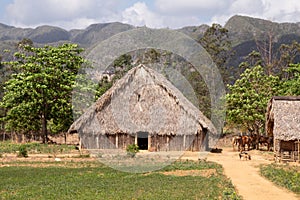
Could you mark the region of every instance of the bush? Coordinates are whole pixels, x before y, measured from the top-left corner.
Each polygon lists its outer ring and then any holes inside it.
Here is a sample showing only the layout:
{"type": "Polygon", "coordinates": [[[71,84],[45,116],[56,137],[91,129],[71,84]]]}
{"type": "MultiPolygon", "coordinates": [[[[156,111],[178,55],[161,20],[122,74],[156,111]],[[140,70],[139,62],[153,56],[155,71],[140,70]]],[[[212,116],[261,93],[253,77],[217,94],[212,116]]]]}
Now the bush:
{"type": "Polygon", "coordinates": [[[138,145],[134,144],[130,144],[132,145],[128,145],[126,149],[127,153],[127,155],[129,155],[131,157],[135,157],[136,153],[139,152],[139,148],[138,145]]]}
{"type": "Polygon", "coordinates": [[[28,154],[26,145],[23,144],[19,146],[18,158],[19,157],[26,157],[24,158],[28,157],[28,154]]]}
{"type": "Polygon", "coordinates": [[[241,198],[237,195],[236,191],[235,191],[233,186],[230,187],[232,188],[225,188],[225,190],[223,192],[222,199],[225,200],[237,200],[241,198]]]}

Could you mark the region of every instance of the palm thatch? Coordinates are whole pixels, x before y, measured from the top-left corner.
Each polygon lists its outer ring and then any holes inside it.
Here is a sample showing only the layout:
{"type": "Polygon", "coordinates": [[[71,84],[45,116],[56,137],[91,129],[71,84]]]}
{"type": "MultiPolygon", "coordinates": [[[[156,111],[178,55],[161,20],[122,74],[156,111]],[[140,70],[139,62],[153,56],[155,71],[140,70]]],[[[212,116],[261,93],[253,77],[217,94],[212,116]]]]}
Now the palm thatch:
{"type": "Polygon", "coordinates": [[[286,141],[296,140],[300,139],[300,96],[275,96],[269,101],[267,109],[266,122],[266,130],[268,135],[273,135],[274,139],[286,141]]]}
{"type": "Polygon", "coordinates": [[[80,117],[71,125],[69,132],[78,132],[80,136],[84,136],[88,135],[93,136],[110,135],[125,134],[133,136],[139,132],[146,132],[150,135],[173,136],[195,135],[204,132],[208,134],[216,134],[216,129],[209,119],[204,116],[193,104],[184,97],[182,93],[167,80],[164,76],[153,70],[143,65],[140,65],[130,70],[123,78],[118,81],[104,94],[80,117]]]}

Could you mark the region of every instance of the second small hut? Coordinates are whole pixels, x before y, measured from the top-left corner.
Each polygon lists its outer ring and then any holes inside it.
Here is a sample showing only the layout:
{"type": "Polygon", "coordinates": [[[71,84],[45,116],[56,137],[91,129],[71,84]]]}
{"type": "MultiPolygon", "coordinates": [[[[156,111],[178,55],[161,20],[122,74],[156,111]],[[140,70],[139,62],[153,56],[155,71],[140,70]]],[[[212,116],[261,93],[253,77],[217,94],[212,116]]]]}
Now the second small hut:
{"type": "Polygon", "coordinates": [[[131,144],[137,144],[141,149],[157,151],[164,150],[171,151],[186,150],[199,151],[208,149],[208,139],[210,134],[216,134],[216,130],[211,121],[207,118],[174,86],[162,75],[154,70],[142,65],[140,65],[130,70],[123,78],[118,81],[104,94],[80,117],[71,125],[69,132],[75,133],[79,133],[82,145],[88,149],[124,149],[131,144]]]}
{"type": "Polygon", "coordinates": [[[267,110],[266,121],[266,131],[269,136],[273,136],[274,140],[274,149],[275,157],[277,161],[300,161],[300,96],[275,96],[269,101],[267,110]]]}

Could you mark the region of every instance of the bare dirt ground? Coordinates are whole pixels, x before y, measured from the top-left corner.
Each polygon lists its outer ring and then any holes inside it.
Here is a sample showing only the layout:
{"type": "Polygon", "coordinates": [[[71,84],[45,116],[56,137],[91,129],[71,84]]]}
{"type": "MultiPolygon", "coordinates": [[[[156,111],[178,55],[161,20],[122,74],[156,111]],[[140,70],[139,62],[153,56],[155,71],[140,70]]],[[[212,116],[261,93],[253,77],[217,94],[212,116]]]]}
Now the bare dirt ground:
{"type": "MultiPolygon", "coordinates": [[[[273,160],[274,156],[272,152],[254,150],[248,151],[251,156],[251,160],[245,160],[239,158],[239,152],[231,147],[230,140],[221,142],[218,148],[222,149],[222,153],[208,153],[207,160],[221,164],[223,166],[225,175],[230,178],[237,190],[244,200],[299,200],[300,196],[293,193],[284,188],[277,186],[276,185],[260,175],[259,168],[260,164],[269,164],[274,162],[273,160]]],[[[183,159],[199,159],[199,153],[190,152],[184,155],[183,159]]]]}
{"type": "Polygon", "coordinates": [[[280,200],[284,199],[293,200],[300,199],[300,197],[289,191],[283,188],[277,186],[263,177],[259,173],[259,164],[267,164],[273,162],[268,160],[262,155],[255,151],[250,151],[251,160],[240,160],[237,152],[232,151],[232,149],[225,148],[221,154],[209,154],[208,160],[216,162],[222,165],[224,169],[225,175],[229,177],[232,181],[241,196],[246,200],[280,200]]]}

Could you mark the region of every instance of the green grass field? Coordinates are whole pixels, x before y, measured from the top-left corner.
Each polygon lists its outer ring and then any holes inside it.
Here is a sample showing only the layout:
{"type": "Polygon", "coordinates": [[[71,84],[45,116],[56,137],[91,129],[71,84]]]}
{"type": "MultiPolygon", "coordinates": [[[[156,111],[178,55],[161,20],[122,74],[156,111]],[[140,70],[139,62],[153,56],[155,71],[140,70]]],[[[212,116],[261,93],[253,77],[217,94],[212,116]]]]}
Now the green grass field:
{"type": "Polygon", "coordinates": [[[44,153],[68,153],[75,149],[75,146],[73,145],[64,145],[66,144],[57,145],[43,144],[35,142],[28,143],[24,144],[16,143],[9,141],[1,141],[0,144],[0,154],[7,153],[15,153],[20,150],[20,146],[24,146],[28,152],[29,153],[37,153],[35,154],[44,153]]]}
{"type": "Polygon", "coordinates": [[[295,167],[281,165],[271,164],[269,165],[264,165],[260,167],[261,173],[262,175],[278,185],[286,188],[297,194],[300,194],[300,167],[293,166],[295,167]]]}
{"type": "Polygon", "coordinates": [[[223,174],[222,167],[218,164],[206,162],[195,162],[189,161],[181,162],[177,162],[159,171],[149,173],[141,174],[128,173],[117,171],[97,162],[54,162],[50,163],[40,162],[22,162],[19,161],[10,163],[2,163],[0,170],[0,199],[62,199],[131,199],[161,199],[239,199],[233,186],[229,180],[223,174]],[[166,175],[162,172],[172,172],[176,170],[208,170],[213,169],[216,173],[209,176],[197,176],[187,175],[183,176],[173,175],[166,175]]]}

